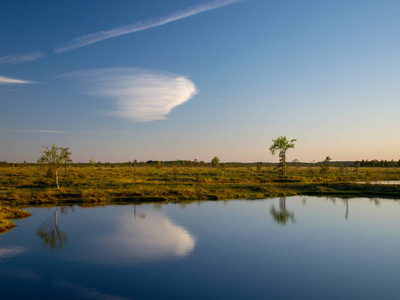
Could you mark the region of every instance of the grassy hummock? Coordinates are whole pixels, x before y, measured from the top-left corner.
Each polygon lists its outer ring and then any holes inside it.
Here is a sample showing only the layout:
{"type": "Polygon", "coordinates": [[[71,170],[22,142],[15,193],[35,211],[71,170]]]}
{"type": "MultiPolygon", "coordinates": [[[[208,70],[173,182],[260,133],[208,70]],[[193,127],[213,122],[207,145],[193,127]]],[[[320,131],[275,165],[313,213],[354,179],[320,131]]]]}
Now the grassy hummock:
{"type": "Polygon", "coordinates": [[[20,219],[26,218],[32,215],[29,212],[15,208],[11,208],[6,206],[0,206],[0,234],[10,230],[16,226],[14,222],[11,220],[20,219]]]}

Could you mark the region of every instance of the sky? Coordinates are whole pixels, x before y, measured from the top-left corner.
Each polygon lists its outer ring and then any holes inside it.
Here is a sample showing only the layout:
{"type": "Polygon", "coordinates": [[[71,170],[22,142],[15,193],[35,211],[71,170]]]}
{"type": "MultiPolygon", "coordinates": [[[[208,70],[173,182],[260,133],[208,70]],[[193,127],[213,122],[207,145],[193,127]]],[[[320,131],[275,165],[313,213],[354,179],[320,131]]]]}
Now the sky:
{"type": "Polygon", "coordinates": [[[15,162],[36,162],[45,146],[69,147],[74,162],[102,161],[115,162],[158,160],[202,160],[209,162],[215,155],[223,162],[277,162],[278,156],[272,156],[268,149],[274,139],[281,136],[296,140],[295,147],[287,152],[287,161],[297,159],[303,162],[323,161],[327,155],[334,161],[373,159],[400,159],[400,10],[400,1],[337,0],[333,1],[315,0],[128,0],[109,1],[101,0],[63,1],[1,0],[0,9],[0,161],[15,162]]]}

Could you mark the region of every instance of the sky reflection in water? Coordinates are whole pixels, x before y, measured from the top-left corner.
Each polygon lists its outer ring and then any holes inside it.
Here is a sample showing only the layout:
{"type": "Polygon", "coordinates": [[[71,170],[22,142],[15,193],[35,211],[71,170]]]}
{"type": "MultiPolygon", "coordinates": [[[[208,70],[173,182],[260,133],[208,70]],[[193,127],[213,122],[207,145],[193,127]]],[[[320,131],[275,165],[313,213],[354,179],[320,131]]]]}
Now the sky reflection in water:
{"type": "Polygon", "coordinates": [[[400,290],[396,280],[400,275],[400,263],[398,256],[400,245],[397,229],[400,224],[400,206],[398,201],[378,199],[331,199],[308,197],[293,197],[261,200],[238,200],[219,202],[201,202],[188,205],[137,205],[82,208],[31,208],[33,216],[25,220],[19,220],[17,229],[0,236],[0,279],[3,283],[1,295],[10,300],[34,295],[39,298],[76,299],[156,299],[162,298],[189,299],[263,299],[267,298],[292,299],[362,299],[395,299],[400,290]],[[57,230],[64,235],[63,243],[53,243],[50,238],[57,238],[57,230]]]}

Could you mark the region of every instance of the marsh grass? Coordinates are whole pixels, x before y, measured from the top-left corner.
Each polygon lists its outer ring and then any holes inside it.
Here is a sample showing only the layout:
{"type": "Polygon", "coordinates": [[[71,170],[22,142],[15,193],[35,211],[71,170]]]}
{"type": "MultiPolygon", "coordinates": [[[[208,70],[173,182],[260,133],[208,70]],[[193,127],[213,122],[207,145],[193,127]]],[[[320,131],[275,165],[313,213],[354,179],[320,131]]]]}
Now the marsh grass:
{"type": "Polygon", "coordinates": [[[215,200],[241,198],[259,198],[296,195],[333,195],[346,197],[351,196],[385,196],[395,198],[400,198],[400,186],[361,185],[354,182],[361,181],[367,182],[385,180],[400,180],[400,168],[345,168],[338,166],[331,166],[328,172],[321,173],[319,166],[288,166],[288,173],[284,177],[274,166],[248,165],[233,165],[226,164],[222,167],[214,168],[207,166],[167,166],[139,164],[134,168],[130,165],[114,164],[101,164],[89,165],[75,164],[69,165],[66,173],[60,170],[60,191],[55,187],[54,178],[47,174],[48,170],[37,165],[22,164],[17,165],[0,166],[0,204],[11,206],[28,205],[57,204],[108,203],[187,201],[196,200],[215,200]]]}
{"type": "Polygon", "coordinates": [[[400,168],[371,168],[361,167],[357,168],[334,166],[330,167],[328,172],[321,173],[319,166],[288,166],[287,175],[283,176],[274,166],[250,165],[225,165],[215,168],[208,166],[167,166],[138,164],[134,167],[120,164],[88,165],[74,164],[69,166],[67,172],[61,171],[59,179],[60,191],[56,188],[54,179],[45,167],[27,164],[0,165],[0,231],[4,232],[11,229],[16,225],[11,220],[29,216],[28,212],[20,211],[18,207],[37,205],[67,205],[78,204],[83,206],[150,202],[154,203],[171,202],[178,202],[184,205],[188,202],[205,200],[252,199],[298,195],[330,196],[339,197],[377,197],[400,198],[400,185],[374,185],[369,183],[373,181],[392,180],[400,180],[400,168]],[[367,184],[357,184],[358,180],[367,184]]]}
{"type": "Polygon", "coordinates": [[[16,226],[15,223],[11,220],[27,218],[31,215],[29,212],[13,208],[2,206],[0,206],[0,234],[6,232],[10,230],[16,226]]]}

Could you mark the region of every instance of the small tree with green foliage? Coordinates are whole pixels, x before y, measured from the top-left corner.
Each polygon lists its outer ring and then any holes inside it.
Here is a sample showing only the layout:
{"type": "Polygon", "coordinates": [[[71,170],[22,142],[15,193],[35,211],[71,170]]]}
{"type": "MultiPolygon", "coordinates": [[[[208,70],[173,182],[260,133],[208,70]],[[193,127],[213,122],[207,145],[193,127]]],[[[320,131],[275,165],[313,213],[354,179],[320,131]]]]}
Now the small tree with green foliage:
{"type": "Polygon", "coordinates": [[[328,155],[323,162],[320,172],[321,174],[325,174],[328,173],[330,165],[331,158],[328,155]]]}
{"type": "Polygon", "coordinates": [[[135,159],[133,163],[134,167],[134,183],[136,183],[137,173],[137,165],[138,163],[136,159],[135,159]]]}
{"type": "Polygon", "coordinates": [[[58,147],[54,145],[50,148],[49,146],[43,146],[44,149],[43,154],[38,160],[38,163],[43,164],[47,164],[49,167],[49,171],[50,169],[54,170],[56,183],[57,188],[59,189],[58,174],[58,169],[63,165],[61,164],[65,164],[68,162],[72,162],[71,155],[71,153],[68,148],[66,148],[58,147]]]}
{"type": "Polygon", "coordinates": [[[261,162],[257,162],[256,164],[256,168],[257,172],[261,172],[262,170],[263,163],[261,162]]]}
{"type": "Polygon", "coordinates": [[[218,167],[220,161],[218,157],[215,156],[212,160],[211,162],[211,166],[214,167],[218,167]]]}
{"type": "Polygon", "coordinates": [[[357,174],[359,173],[360,162],[359,161],[355,161],[353,166],[354,168],[354,173],[357,174]]]}
{"type": "Polygon", "coordinates": [[[286,175],[286,153],[288,149],[293,148],[295,147],[293,142],[297,141],[297,139],[293,139],[289,141],[286,137],[287,136],[281,136],[276,139],[274,140],[275,139],[272,140],[273,144],[271,145],[269,149],[272,155],[275,155],[276,151],[279,150],[279,167],[282,168],[282,175],[286,175]]]}

